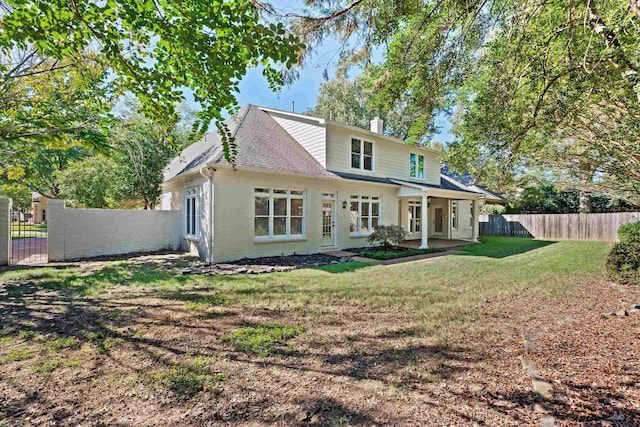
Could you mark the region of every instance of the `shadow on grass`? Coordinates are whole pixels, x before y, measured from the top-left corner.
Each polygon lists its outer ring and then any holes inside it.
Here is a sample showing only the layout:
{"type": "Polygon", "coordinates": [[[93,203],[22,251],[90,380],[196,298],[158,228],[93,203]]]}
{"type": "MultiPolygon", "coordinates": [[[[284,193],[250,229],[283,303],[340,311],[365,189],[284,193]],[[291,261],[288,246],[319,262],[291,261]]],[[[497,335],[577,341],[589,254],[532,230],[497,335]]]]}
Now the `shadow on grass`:
{"type": "Polygon", "coordinates": [[[481,238],[482,244],[474,244],[457,247],[456,249],[466,252],[459,255],[468,256],[479,256],[499,259],[536,250],[558,242],[552,241],[537,240],[528,238],[499,237],[491,236],[485,236],[481,238]]]}

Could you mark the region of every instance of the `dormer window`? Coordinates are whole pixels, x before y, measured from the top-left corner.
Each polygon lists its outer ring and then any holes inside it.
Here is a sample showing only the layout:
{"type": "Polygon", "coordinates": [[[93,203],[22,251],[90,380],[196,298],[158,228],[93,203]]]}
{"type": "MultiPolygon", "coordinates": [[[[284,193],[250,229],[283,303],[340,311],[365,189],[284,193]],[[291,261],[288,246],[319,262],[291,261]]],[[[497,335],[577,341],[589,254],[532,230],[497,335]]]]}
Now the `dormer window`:
{"type": "Polygon", "coordinates": [[[410,156],[410,177],[420,179],[424,179],[424,156],[411,153],[410,156]]]}
{"type": "Polygon", "coordinates": [[[372,171],[373,160],[372,162],[373,143],[356,138],[351,138],[351,167],[357,169],[372,171]]]}

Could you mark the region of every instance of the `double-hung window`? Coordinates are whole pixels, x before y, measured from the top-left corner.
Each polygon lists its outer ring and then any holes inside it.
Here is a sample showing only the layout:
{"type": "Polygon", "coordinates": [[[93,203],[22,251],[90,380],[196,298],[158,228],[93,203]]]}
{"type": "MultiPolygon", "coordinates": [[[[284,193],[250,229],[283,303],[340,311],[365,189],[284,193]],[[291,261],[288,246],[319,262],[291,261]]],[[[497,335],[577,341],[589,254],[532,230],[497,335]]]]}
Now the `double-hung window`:
{"type": "Polygon", "coordinates": [[[351,168],[373,171],[373,143],[356,138],[351,138],[351,168]]]}
{"type": "Polygon", "coordinates": [[[267,188],[256,188],[254,196],[254,235],[256,239],[261,240],[295,238],[300,238],[304,237],[305,210],[305,192],[297,190],[287,190],[267,188]]]}
{"type": "Polygon", "coordinates": [[[356,195],[351,195],[350,200],[350,230],[351,234],[370,234],[377,228],[380,223],[380,197],[376,196],[356,195]]]}
{"type": "Polygon", "coordinates": [[[410,177],[420,179],[424,179],[424,156],[415,154],[416,153],[410,153],[410,177]]]}
{"type": "Polygon", "coordinates": [[[185,192],[185,224],[186,236],[190,237],[194,237],[198,235],[199,213],[199,193],[197,189],[190,189],[185,192]]]}

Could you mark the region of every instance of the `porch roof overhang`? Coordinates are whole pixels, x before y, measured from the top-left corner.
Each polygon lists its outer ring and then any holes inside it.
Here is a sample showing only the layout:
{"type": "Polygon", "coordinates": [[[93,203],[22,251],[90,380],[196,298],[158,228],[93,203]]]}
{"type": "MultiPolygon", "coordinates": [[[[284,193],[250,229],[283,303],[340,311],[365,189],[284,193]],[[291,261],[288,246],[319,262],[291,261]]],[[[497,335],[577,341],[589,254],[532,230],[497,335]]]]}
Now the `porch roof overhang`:
{"type": "Polygon", "coordinates": [[[460,200],[475,200],[484,198],[484,195],[479,193],[469,191],[445,189],[433,186],[424,185],[395,179],[391,179],[392,182],[400,186],[398,193],[398,197],[402,198],[405,197],[420,197],[426,194],[431,197],[437,197],[460,200]]]}

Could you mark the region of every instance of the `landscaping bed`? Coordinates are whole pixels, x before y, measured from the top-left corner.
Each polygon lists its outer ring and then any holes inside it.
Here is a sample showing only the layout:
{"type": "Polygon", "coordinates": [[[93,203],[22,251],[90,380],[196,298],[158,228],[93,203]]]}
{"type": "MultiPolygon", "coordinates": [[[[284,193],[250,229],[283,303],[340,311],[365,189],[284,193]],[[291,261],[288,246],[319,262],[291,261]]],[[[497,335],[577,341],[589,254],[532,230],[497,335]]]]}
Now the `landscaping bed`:
{"type": "Polygon", "coordinates": [[[443,252],[447,249],[437,248],[416,249],[400,247],[397,248],[380,246],[381,247],[355,248],[346,250],[355,253],[356,253],[360,256],[377,260],[387,260],[425,254],[443,252]]]}
{"type": "Polygon", "coordinates": [[[317,253],[319,254],[303,255],[277,256],[256,258],[246,258],[234,261],[212,265],[204,262],[196,262],[182,269],[182,274],[228,275],[241,274],[256,274],[280,272],[284,272],[307,267],[317,267],[345,263],[350,261],[350,257],[338,257],[326,254],[317,253]]]}

